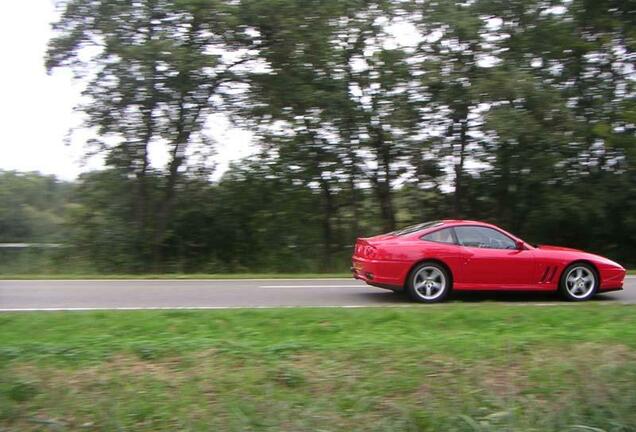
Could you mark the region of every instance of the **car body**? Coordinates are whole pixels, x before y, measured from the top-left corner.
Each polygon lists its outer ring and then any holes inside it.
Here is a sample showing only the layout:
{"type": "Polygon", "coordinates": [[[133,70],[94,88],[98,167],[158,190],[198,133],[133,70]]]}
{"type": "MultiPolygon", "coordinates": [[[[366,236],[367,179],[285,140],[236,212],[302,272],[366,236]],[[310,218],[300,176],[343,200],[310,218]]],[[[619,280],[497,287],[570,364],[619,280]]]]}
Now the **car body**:
{"type": "MultiPolygon", "coordinates": [[[[461,220],[443,220],[420,224],[386,234],[357,240],[352,260],[353,276],[371,285],[398,291],[409,288],[409,278],[419,263],[428,262],[441,268],[446,273],[453,290],[518,290],[557,291],[562,283],[564,271],[574,264],[579,263],[596,278],[594,293],[622,289],[626,271],[621,265],[601,256],[570,248],[543,245],[533,246],[498,227],[484,222],[461,220]]],[[[574,273],[572,277],[573,283],[584,278],[582,273],[574,273]]]]}

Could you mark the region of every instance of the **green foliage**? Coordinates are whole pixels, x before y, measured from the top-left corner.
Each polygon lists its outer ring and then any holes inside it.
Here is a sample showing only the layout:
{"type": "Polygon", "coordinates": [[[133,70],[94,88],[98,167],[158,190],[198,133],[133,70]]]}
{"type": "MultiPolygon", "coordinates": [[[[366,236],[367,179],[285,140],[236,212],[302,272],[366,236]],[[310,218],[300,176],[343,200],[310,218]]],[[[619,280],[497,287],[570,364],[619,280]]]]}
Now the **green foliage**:
{"type": "Polygon", "coordinates": [[[24,242],[45,243],[54,243],[62,239],[61,228],[64,220],[65,206],[70,195],[72,186],[70,183],[60,182],[52,176],[44,176],[37,173],[19,173],[11,171],[0,171],[0,243],[24,242]]]}

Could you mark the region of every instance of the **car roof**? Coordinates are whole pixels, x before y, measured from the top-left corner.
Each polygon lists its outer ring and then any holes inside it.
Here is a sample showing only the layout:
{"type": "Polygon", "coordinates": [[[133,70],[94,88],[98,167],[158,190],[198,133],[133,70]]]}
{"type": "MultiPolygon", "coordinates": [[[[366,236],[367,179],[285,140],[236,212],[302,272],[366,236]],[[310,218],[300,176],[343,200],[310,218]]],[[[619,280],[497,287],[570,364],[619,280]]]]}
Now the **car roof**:
{"type": "Polygon", "coordinates": [[[475,225],[490,226],[494,226],[485,222],[484,222],[472,220],[454,219],[446,219],[441,221],[444,225],[475,225]]]}
{"type": "Polygon", "coordinates": [[[492,228],[500,231],[503,229],[496,225],[481,221],[472,220],[456,219],[443,219],[445,220],[440,220],[440,224],[434,227],[430,227],[428,230],[433,231],[435,227],[435,229],[446,227],[460,226],[469,225],[479,226],[492,228]]]}

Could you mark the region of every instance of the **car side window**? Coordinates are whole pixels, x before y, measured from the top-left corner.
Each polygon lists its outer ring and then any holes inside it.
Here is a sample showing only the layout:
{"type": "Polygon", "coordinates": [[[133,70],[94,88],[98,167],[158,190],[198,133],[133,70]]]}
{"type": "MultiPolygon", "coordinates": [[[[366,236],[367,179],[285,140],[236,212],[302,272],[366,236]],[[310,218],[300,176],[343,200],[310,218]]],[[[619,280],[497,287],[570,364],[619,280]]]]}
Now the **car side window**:
{"type": "Polygon", "coordinates": [[[452,232],[451,228],[444,228],[424,235],[420,238],[423,240],[443,243],[447,243],[454,244],[455,242],[452,232]]]}
{"type": "Polygon", "coordinates": [[[454,227],[459,242],[462,246],[473,247],[499,249],[517,249],[516,243],[512,239],[496,230],[487,227],[467,226],[454,227]]]}

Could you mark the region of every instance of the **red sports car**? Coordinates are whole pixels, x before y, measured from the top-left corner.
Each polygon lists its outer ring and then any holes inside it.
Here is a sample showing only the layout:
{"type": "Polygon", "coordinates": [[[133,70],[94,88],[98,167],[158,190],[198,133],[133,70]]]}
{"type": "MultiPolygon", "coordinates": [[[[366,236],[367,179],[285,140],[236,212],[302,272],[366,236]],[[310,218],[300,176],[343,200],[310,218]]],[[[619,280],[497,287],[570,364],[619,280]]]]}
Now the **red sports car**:
{"type": "Polygon", "coordinates": [[[515,290],[558,291],[568,300],[579,301],[590,299],[597,293],[622,289],[626,271],[622,266],[604,257],[573,249],[553,246],[533,246],[494,225],[481,222],[461,220],[443,220],[419,224],[386,234],[357,240],[352,261],[353,276],[371,285],[394,290],[406,290],[414,300],[427,303],[441,301],[453,290],[515,290]]]}

